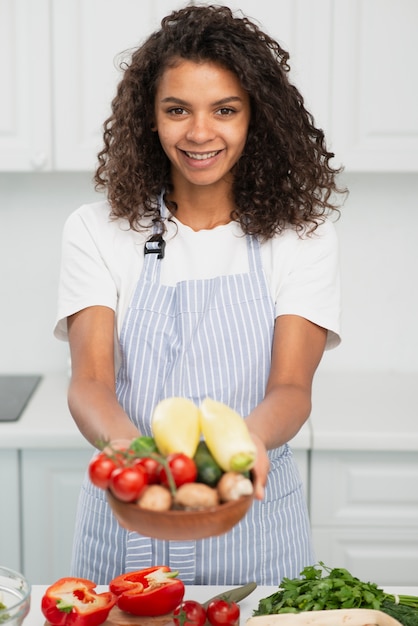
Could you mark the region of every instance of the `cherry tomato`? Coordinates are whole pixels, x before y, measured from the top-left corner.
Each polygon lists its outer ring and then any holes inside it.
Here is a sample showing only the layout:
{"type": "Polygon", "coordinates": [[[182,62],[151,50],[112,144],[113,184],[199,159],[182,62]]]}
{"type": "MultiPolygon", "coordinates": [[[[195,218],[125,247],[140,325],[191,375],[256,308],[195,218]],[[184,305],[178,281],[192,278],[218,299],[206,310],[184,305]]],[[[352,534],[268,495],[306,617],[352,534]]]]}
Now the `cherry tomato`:
{"type": "MultiPolygon", "coordinates": [[[[197,468],[193,459],[182,453],[174,453],[167,456],[166,459],[174,481],[176,486],[178,487],[185,483],[191,482],[195,482],[197,475],[197,468]]],[[[167,474],[163,466],[160,469],[160,479],[162,483],[167,486],[168,484],[167,474]]]]}
{"type": "Polygon", "coordinates": [[[238,604],[221,599],[217,599],[210,602],[207,608],[207,618],[212,626],[234,626],[239,623],[240,613],[240,609],[238,604]]]}
{"type": "Polygon", "coordinates": [[[173,611],[173,619],[175,626],[204,626],[206,619],[206,612],[203,606],[198,602],[191,600],[185,600],[173,611]]]}
{"type": "Polygon", "coordinates": [[[132,465],[141,467],[146,471],[148,484],[156,484],[160,482],[160,471],[161,465],[156,459],[149,457],[136,458],[132,465]]]}
{"type": "Polygon", "coordinates": [[[115,458],[109,456],[103,452],[99,452],[90,462],[88,469],[89,478],[94,485],[102,489],[107,489],[109,486],[111,476],[114,470],[120,467],[121,463],[115,458]]]}
{"type": "Polygon", "coordinates": [[[141,467],[127,466],[126,467],[118,468],[113,471],[110,480],[109,487],[114,496],[120,500],[126,502],[133,502],[137,500],[147,484],[147,478],[145,470],[141,467]]]}

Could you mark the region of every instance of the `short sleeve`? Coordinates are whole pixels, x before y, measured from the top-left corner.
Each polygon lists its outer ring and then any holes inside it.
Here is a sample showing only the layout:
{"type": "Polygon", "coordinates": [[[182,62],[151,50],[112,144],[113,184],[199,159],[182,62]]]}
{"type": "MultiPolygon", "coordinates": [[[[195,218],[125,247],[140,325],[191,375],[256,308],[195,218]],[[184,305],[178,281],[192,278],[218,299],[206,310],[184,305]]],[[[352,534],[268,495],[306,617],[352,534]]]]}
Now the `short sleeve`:
{"type": "MultiPolygon", "coordinates": [[[[56,323],[54,333],[58,339],[67,340],[67,317],[89,306],[100,305],[106,306],[115,310],[117,305],[117,289],[113,278],[106,263],[101,234],[103,228],[100,220],[95,219],[95,213],[83,211],[83,206],[68,217],[63,229],[61,262],[56,323]]],[[[106,210],[102,204],[101,211],[106,210]]]]}
{"type": "Polygon", "coordinates": [[[341,317],[341,294],[338,240],[334,224],[330,220],[326,220],[310,235],[297,236],[293,252],[289,257],[292,261],[287,264],[285,273],[276,291],[276,315],[294,314],[299,315],[328,330],[326,349],[336,347],[341,341],[340,321],[341,317]]]}

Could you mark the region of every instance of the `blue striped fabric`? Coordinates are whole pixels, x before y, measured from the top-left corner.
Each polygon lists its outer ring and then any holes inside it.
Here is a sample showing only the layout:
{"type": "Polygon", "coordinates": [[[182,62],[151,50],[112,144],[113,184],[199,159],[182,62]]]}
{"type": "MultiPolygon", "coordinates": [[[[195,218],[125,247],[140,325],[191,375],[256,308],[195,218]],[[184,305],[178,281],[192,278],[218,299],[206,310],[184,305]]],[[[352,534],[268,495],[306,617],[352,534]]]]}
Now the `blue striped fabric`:
{"type": "MultiPolygon", "coordinates": [[[[223,276],[212,279],[179,282],[175,287],[160,285],[161,261],[154,255],[147,255],[121,334],[122,364],[117,383],[119,401],[143,434],[151,434],[150,418],[155,405],[163,398],[173,396],[188,397],[198,404],[206,395],[223,402],[245,416],[262,400],[269,371],[274,323],[274,307],[261,264],[259,242],[248,236],[249,274],[223,276]]],[[[155,540],[122,530],[112,516],[101,492],[85,481],[81,496],[78,516],[72,573],[105,585],[115,575],[157,564],[166,564],[177,570],[183,581],[189,584],[239,584],[252,580],[263,585],[277,585],[283,576],[296,577],[305,565],[313,563],[308,517],[299,475],[289,448],[285,445],[271,452],[271,468],[264,501],[254,503],[246,517],[226,535],[195,542],[167,542],[155,540]]]]}

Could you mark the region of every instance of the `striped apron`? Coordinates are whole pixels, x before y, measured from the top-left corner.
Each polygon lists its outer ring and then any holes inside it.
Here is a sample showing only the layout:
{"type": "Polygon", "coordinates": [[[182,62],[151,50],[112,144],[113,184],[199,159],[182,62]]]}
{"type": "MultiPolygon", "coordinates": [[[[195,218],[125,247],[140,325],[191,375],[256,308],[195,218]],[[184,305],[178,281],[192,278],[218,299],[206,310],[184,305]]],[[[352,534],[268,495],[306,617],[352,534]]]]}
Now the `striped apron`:
{"type": "MultiPolygon", "coordinates": [[[[122,363],[117,382],[118,400],[143,435],[151,435],[150,417],[155,406],[161,399],[172,396],[188,397],[197,404],[206,396],[228,404],[244,417],[262,400],[269,372],[274,324],[274,307],[262,266],[259,242],[247,235],[249,273],[216,277],[212,279],[183,281],[174,286],[164,286],[160,282],[161,260],[154,254],[147,254],[121,333],[122,363]]],[[[255,501],[245,518],[225,535],[197,541],[164,541],[151,539],[123,529],[116,522],[106,502],[104,491],[95,488],[86,478],[80,496],[74,545],[72,575],[81,576],[103,584],[123,572],[164,564],[178,571],[181,579],[187,584],[238,585],[252,580],[261,585],[278,585],[283,576],[296,577],[306,565],[313,563],[308,516],[300,478],[289,447],[285,445],[269,452],[271,466],[263,502],[255,501]]],[[[168,244],[165,262],[170,262],[168,244]]]]}

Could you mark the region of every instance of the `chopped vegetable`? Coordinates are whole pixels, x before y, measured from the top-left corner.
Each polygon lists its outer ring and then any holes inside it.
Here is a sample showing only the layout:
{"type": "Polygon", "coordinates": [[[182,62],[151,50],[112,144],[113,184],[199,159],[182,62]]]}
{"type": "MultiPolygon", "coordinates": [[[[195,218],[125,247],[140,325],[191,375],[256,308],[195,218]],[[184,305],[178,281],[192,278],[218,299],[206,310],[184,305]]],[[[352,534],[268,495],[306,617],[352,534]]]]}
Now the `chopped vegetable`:
{"type": "Polygon", "coordinates": [[[196,451],[200,436],[199,413],[198,407],[189,399],[177,397],[171,397],[163,400],[158,403],[153,412],[151,424],[154,437],[157,447],[161,454],[166,456],[172,453],[183,453],[192,458],[196,451]]]}
{"type": "Polygon", "coordinates": [[[98,626],[106,621],[110,611],[115,604],[116,598],[110,591],[98,594],[94,592],[96,584],[90,580],[79,578],[67,577],[58,580],[46,590],[41,601],[41,610],[47,621],[54,626],[98,626]]]}
{"type": "Polygon", "coordinates": [[[259,602],[258,608],[253,612],[253,616],[267,615],[283,613],[298,613],[304,611],[309,611],[358,608],[379,610],[387,613],[406,626],[418,626],[418,597],[402,595],[396,597],[386,593],[374,583],[361,581],[344,568],[336,568],[332,569],[325,566],[323,562],[318,562],[322,569],[312,566],[304,568],[301,573],[301,578],[293,579],[283,578],[277,591],[259,602]],[[324,570],[328,575],[323,575],[324,570]]]}
{"type": "Polygon", "coordinates": [[[184,583],[178,577],[178,572],[172,571],[166,566],[158,566],[123,574],[110,581],[109,590],[117,596],[117,606],[123,611],[139,616],[156,616],[168,614],[174,610],[183,600],[185,589],[184,583]]]}
{"type": "Polygon", "coordinates": [[[200,427],[207,445],[213,457],[224,471],[231,471],[245,472],[253,467],[256,457],[256,446],[250,435],[244,419],[235,411],[223,403],[207,398],[200,404],[200,427]]]}

